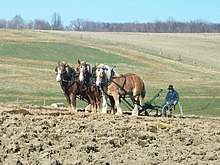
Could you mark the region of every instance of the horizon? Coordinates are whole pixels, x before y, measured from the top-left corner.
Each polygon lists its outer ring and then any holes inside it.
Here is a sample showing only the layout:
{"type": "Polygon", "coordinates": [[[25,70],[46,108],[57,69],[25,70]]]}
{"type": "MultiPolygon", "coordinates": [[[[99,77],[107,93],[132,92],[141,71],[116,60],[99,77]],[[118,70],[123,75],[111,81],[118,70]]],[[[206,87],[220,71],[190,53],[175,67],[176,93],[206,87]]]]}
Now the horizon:
{"type": "Polygon", "coordinates": [[[6,0],[3,0],[1,6],[0,15],[0,19],[11,20],[14,16],[19,15],[26,21],[32,21],[36,19],[39,19],[47,21],[51,23],[53,13],[56,13],[60,14],[62,21],[65,26],[69,25],[71,21],[79,18],[85,20],[97,22],[112,23],[130,23],[135,22],[140,23],[144,23],[160,21],[164,22],[170,19],[179,22],[201,21],[211,23],[220,23],[220,13],[217,11],[220,7],[220,1],[216,0],[199,0],[201,1],[181,0],[177,1],[173,0],[169,0],[165,1],[161,0],[148,1],[144,0],[140,0],[137,2],[121,0],[122,1],[113,0],[109,1],[105,1],[105,3],[101,0],[96,0],[92,1],[86,0],[77,1],[73,0],[59,0],[55,1],[49,0],[47,1],[39,0],[36,2],[25,0],[20,1],[16,0],[12,0],[10,3],[6,0]]]}

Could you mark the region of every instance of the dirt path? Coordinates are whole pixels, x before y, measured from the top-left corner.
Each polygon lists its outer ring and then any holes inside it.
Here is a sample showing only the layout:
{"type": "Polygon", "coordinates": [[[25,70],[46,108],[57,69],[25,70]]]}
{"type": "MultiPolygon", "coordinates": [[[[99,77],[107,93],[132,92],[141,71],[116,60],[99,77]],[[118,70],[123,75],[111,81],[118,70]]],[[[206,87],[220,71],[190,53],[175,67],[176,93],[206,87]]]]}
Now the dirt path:
{"type": "Polygon", "coordinates": [[[40,107],[9,106],[1,105],[0,108],[0,164],[62,164],[85,165],[89,164],[93,165],[110,164],[133,164],[137,165],[152,164],[219,164],[220,160],[220,118],[204,118],[200,117],[170,118],[140,117],[134,117],[126,115],[121,116],[98,114],[92,114],[83,112],[75,114],[70,114],[64,109],[55,109],[40,107]]]}

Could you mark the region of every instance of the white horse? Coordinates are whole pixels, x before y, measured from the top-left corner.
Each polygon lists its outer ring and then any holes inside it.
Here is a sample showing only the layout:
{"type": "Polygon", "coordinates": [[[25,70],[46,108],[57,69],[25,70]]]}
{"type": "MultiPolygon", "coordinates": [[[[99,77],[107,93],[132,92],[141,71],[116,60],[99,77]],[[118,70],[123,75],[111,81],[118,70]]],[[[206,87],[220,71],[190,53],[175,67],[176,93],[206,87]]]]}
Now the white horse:
{"type": "Polygon", "coordinates": [[[115,104],[117,108],[117,113],[115,114],[123,114],[123,112],[120,105],[120,96],[125,97],[123,96],[129,95],[131,98],[134,104],[134,108],[132,112],[132,115],[138,115],[138,105],[140,105],[139,99],[141,95],[142,99],[144,98],[146,94],[145,87],[143,80],[138,76],[135,74],[131,74],[131,73],[123,75],[119,75],[112,70],[109,66],[104,64],[100,64],[97,68],[96,73],[96,84],[97,86],[101,86],[103,91],[103,107],[102,112],[105,113],[107,112],[107,101],[106,103],[107,96],[113,96],[114,100],[115,100],[115,104]]]}

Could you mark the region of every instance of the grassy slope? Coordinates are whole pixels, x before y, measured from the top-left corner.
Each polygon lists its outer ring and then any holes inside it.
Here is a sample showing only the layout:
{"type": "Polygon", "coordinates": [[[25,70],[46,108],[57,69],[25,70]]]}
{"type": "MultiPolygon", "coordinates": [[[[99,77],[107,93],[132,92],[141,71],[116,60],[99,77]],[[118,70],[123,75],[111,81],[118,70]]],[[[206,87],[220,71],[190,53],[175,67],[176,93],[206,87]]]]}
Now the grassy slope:
{"type": "MultiPolygon", "coordinates": [[[[0,102],[14,102],[18,98],[23,103],[42,104],[45,98],[48,104],[57,101],[65,101],[59,86],[55,81],[54,68],[58,60],[66,60],[73,66],[77,66],[77,59],[86,60],[93,64],[98,63],[105,63],[111,66],[116,66],[116,71],[122,73],[131,72],[136,73],[144,79],[150,99],[160,88],[164,88],[169,84],[174,84],[177,88],[181,95],[181,102],[186,113],[189,114],[216,115],[220,116],[220,99],[219,94],[220,88],[219,65],[217,65],[220,57],[218,56],[220,40],[220,34],[141,34],[131,33],[88,33],[37,31],[14,31],[0,30],[0,75],[1,79],[0,86],[0,102]],[[205,110],[200,110],[210,104],[205,110]],[[182,61],[177,60],[181,55],[182,61]]],[[[165,91],[157,102],[162,103],[165,91]]]]}

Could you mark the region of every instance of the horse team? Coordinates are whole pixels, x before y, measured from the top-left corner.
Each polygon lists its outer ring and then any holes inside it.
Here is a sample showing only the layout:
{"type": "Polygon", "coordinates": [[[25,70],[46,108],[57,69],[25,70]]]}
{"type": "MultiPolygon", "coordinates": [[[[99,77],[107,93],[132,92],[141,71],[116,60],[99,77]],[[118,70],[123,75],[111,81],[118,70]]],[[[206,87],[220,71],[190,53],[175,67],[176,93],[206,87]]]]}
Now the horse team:
{"type": "Polygon", "coordinates": [[[109,99],[111,108],[110,112],[115,114],[115,105],[116,107],[116,114],[120,115],[123,114],[120,104],[120,98],[130,97],[134,105],[134,109],[132,111],[132,115],[138,115],[138,105],[141,105],[140,98],[144,98],[146,94],[145,85],[142,79],[137,75],[132,73],[124,74],[118,74],[111,68],[105,64],[97,64],[93,67],[88,61],[78,61],[78,65],[76,70],[68,65],[66,62],[58,62],[58,66],[55,68],[56,74],[56,79],[60,84],[66,98],[69,106],[72,112],[77,112],[76,105],[76,100],[77,96],[85,100],[89,103],[85,110],[91,109],[92,113],[98,112],[107,113],[108,106],[107,101],[109,99]],[[102,108],[100,107],[101,99],[102,97],[102,108]]]}

